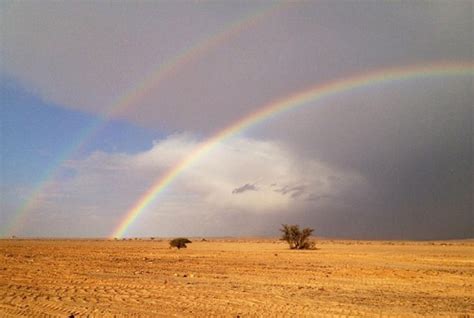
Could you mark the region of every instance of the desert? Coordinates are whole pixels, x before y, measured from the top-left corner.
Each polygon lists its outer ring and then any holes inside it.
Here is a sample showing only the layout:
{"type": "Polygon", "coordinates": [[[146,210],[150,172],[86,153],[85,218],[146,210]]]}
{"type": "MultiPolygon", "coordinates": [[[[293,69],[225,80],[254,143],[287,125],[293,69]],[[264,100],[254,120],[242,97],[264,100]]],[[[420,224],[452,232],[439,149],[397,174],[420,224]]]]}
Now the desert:
{"type": "Polygon", "coordinates": [[[167,239],[90,240],[0,239],[0,317],[332,317],[472,317],[474,313],[474,244],[473,240],[447,241],[366,241],[317,239],[316,250],[290,250],[287,244],[277,238],[209,238],[205,240],[195,237],[186,249],[170,249],[167,239]]]}
{"type": "Polygon", "coordinates": [[[255,317],[439,317],[474,318],[474,142],[474,82],[473,25],[474,1],[220,0],[98,0],[70,1],[0,0],[0,317],[227,317],[232,318],[255,317]]]}

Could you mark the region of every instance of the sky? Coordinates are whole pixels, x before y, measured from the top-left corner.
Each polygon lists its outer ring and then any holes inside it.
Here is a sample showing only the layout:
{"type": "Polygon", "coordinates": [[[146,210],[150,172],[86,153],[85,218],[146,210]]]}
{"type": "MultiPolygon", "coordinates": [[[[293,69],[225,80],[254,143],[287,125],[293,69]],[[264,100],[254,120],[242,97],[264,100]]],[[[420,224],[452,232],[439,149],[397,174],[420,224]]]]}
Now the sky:
{"type": "Polygon", "coordinates": [[[0,4],[0,183],[0,236],[65,237],[111,237],[152,186],[171,171],[178,171],[167,185],[148,202],[126,226],[123,236],[228,236],[279,235],[278,229],[283,222],[314,228],[317,236],[365,239],[453,239],[474,237],[473,197],[474,191],[473,91],[473,4],[469,1],[385,1],[307,1],[303,2],[241,1],[67,2],[5,1],[0,4]],[[421,65],[445,64],[471,65],[471,73],[409,77],[394,81],[378,81],[350,90],[345,90],[268,117],[218,140],[209,150],[194,156],[195,151],[222,131],[273,102],[286,99],[310,88],[386,69],[413,69],[421,65]]]}

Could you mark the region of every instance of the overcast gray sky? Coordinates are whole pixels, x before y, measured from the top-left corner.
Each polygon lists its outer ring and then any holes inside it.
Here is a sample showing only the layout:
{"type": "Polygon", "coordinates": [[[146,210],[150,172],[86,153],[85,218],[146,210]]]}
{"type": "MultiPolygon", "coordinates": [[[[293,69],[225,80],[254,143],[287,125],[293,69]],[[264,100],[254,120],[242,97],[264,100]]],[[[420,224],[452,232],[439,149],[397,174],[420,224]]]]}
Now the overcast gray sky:
{"type": "MultiPolygon", "coordinates": [[[[53,166],[57,173],[25,182],[2,174],[2,221],[18,235],[58,236],[108,236],[135,202],[144,194],[153,181],[216,132],[266,104],[312,86],[385,68],[446,62],[473,63],[473,5],[471,1],[385,1],[228,2],[185,1],[129,2],[6,2],[1,5],[1,75],[5,121],[2,143],[3,170],[13,166],[18,176],[25,169],[12,154],[7,145],[25,142],[14,130],[28,130],[43,140],[59,133],[45,132],[41,125],[53,127],[66,116],[89,116],[113,122],[119,120],[124,126],[106,137],[115,148],[101,147],[64,156],[53,166]],[[49,109],[41,121],[25,127],[23,116],[14,116],[16,103],[36,109],[49,109]],[[121,112],[114,110],[118,102],[142,87],[148,87],[121,112]],[[139,150],[123,142],[127,134],[135,144],[149,144],[139,150]],[[25,209],[25,204],[40,184],[41,190],[25,209]],[[150,132],[152,136],[132,133],[138,130],[150,132]],[[173,71],[159,73],[160,68],[173,71]]],[[[318,235],[339,237],[420,239],[473,237],[473,88],[472,75],[421,78],[374,85],[340,94],[271,118],[225,141],[188,167],[132,224],[126,234],[133,236],[216,235],[277,235],[280,223],[297,223],[314,227],[318,235]]],[[[55,154],[64,153],[64,147],[75,142],[73,138],[61,145],[51,141],[47,151],[55,154]]],[[[30,146],[18,156],[35,158],[30,146]]],[[[50,169],[47,160],[36,169],[50,169]]],[[[98,133],[92,139],[106,138],[98,133]]]]}

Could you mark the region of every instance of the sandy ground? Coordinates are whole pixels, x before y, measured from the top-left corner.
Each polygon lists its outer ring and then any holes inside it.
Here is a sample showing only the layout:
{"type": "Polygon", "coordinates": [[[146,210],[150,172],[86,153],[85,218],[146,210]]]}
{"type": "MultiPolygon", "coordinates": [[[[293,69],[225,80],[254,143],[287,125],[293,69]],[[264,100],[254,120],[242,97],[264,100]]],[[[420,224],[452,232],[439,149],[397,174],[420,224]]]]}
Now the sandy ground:
{"type": "Polygon", "coordinates": [[[187,316],[200,317],[415,317],[474,317],[474,241],[439,242],[318,241],[318,251],[290,251],[286,244],[277,240],[211,240],[207,242],[195,241],[184,250],[169,250],[167,241],[33,240],[0,240],[0,317],[67,317],[72,314],[76,317],[148,316],[153,317],[187,316]]]}

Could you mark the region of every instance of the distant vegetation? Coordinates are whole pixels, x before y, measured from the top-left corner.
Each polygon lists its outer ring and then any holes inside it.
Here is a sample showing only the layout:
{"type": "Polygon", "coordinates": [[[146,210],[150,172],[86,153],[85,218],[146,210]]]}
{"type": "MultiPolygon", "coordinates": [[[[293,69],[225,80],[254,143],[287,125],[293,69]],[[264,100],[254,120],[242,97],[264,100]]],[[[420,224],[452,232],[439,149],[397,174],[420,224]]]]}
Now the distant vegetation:
{"type": "Polygon", "coordinates": [[[310,236],[311,236],[314,229],[309,228],[305,228],[302,230],[300,230],[299,225],[294,225],[282,224],[282,228],[279,230],[283,233],[281,239],[289,243],[290,249],[315,249],[315,242],[309,240],[310,236]]]}
{"type": "Polygon", "coordinates": [[[188,243],[192,243],[189,239],[185,238],[175,238],[169,242],[170,246],[170,248],[175,247],[178,249],[185,248],[187,248],[186,244],[188,243]]]}

